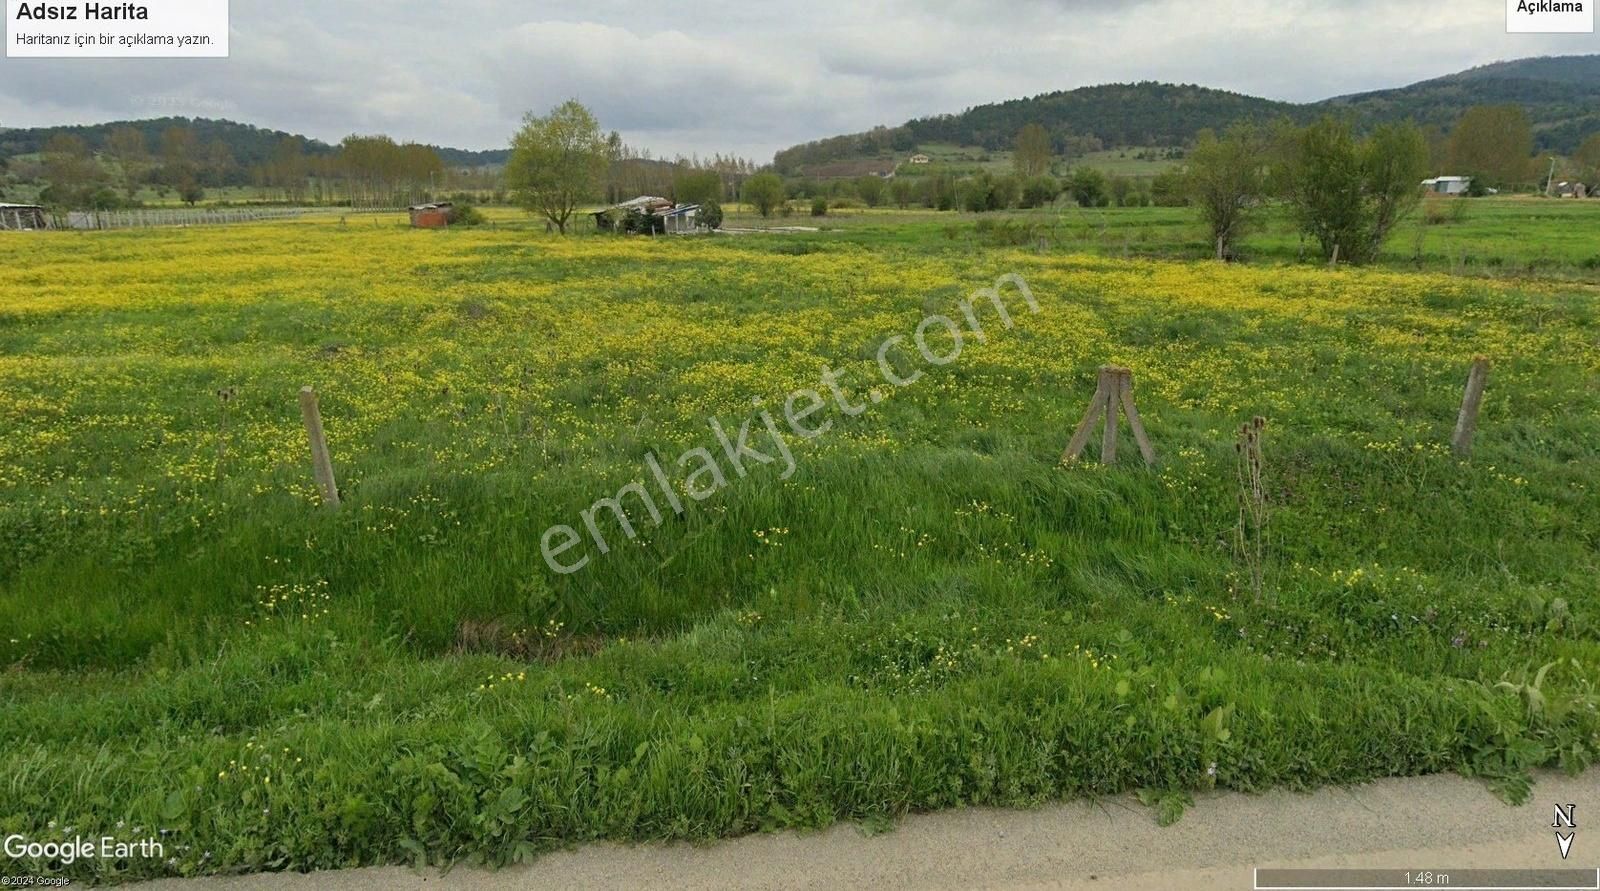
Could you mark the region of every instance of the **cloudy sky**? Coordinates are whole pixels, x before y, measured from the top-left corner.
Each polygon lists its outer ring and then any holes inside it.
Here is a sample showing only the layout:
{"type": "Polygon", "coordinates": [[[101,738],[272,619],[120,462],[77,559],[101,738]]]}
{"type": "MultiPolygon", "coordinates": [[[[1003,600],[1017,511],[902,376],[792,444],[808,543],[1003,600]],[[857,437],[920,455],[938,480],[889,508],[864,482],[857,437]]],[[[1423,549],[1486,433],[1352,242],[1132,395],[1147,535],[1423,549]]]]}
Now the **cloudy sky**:
{"type": "Polygon", "coordinates": [[[1237,0],[785,0],[677,0],[673,2],[462,0],[232,0],[231,58],[211,60],[0,60],[0,126],[29,126],[170,115],[224,117],[335,141],[355,131],[468,148],[503,147],[525,110],[541,111],[573,95],[595,110],[603,126],[658,154],[732,152],[766,161],[777,147],[991,101],[1104,82],[1139,80],[1185,81],[1296,102],[1400,85],[1484,63],[1533,55],[1600,52],[1596,35],[1507,35],[1503,0],[1237,0]]]}

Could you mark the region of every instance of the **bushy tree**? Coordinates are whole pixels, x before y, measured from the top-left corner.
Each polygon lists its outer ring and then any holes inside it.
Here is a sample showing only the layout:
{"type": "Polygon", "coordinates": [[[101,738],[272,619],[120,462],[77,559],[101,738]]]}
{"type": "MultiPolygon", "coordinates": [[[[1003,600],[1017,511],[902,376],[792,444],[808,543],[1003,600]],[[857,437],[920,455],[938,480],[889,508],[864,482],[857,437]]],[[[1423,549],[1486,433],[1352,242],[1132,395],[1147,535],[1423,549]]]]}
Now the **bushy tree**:
{"type": "Polygon", "coordinates": [[[136,128],[124,126],[113,130],[107,138],[104,152],[109,159],[116,163],[125,193],[131,201],[138,190],[148,157],[144,133],[136,128]]]}
{"type": "Polygon", "coordinates": [[[955,210],[959,204],[959,184],[949,173],[941,173],[924,178],[922,189],[922,199],[925,206],[941,211],[955,210]]]}
{"type": "Polygon", "coordinates": [[[992,178],[990,187],[989,204],[989,210],[997,210],[1015,207],[1020,201],[1022,182],[1019,178],[1013,175],[1003,175],[992,178]]]}
{"type": "Polygon", "coordinates": [[[573,98],[555,108],[546,117],[525,116],[523,127],[513,138],[505,176],[519,203],[531,212],[541,214],[562,233],[579,203],[596,196],[611,161],[610,150],[595,118],[585,106],[573,98]]]}
{"type": "Polygon", "coordinates": [[[1264,159],[1265,141],[1254,127],[1241,124],[1231,127],[1220,139],[1211,130],[1203,130],[1191,154],[1185,178],[1185,189],[1190,203],[1197,208],[1209,231],[1209,243],[1216,244],[1219,257],[1232,257],[1236,241],[1251,223],[1254,211],[1259,207],[1266,188],[1264,159]]]}
{"type": "Polygon", "coordinates": [[[723,211],[719,201],[713,200],[702,202],[697,217],[697,225],[710,230],[720,229],[723,221],[723,211]]]}
{"type": "Polygon", "coordinates": [[[1177,207],[1187,205],[1187,184],[1183,173],[1175,169],[1162,171],[1153,178],[1150,185],[1150,200],[1153,205],[1164,207],[1177,207]]]}
{"type": "Polygon", "coordinates": [[[1480,106],[1468,108],[1457,123],[1450,137],[1449,160],[1455,169],[1487,177],[1494,186],[1517,186],[1530,181],[1530,163],[1534,144],[1531,126],[1525,111],[1518,105],[1480,106]]]}
{"type": "Polygon", "coordinates": [[[1130,177],[1122,176],[1110,176],[1108,180],[1108,186],[1112,203],[1118,206],[1127,206],[1128,196],[1132,193],[1134,184],[1130,177]]]}
{"type": "Polygon", "coordinates": [[[1067,188],[1075,201],[1082,207],[1102,207],[1107,201],[1107,183],[1105,175],[1098,169],[1084,165],[1076,168],[1073,172],[1067,188]]]}
{"type": "Polygon", "coordinates": [[[961,181],[958,188],[958,201],[961,209],[971,212],[982,212],[1002,209],[1015,206],[1020,199],[1021,184],[1015,177],[1009,176],[996,177],[986,172],[981,172],[961,181]]]}
{"type": "Polygon", "coordinates": [[[872,175],[865,175],[855,180],[855,191],[868,207],[876,207],[882,203],[885,190],[885,182],[882,178],[872,175]]]}
{"type": "Polygon", "coordinates": [[[821,217],[827,215],[828,206],[827,199],[819,195],[812,198],[810,209],[810,215],[814,217],[821,217]]]}
{"type": "Polygon", "coordinates": [[[720,201],[723,195],[722,177],[715,170],[685,170],[679,172],[673,179],[671,190],[674,202],[685,204],[705,204],[720,201]]]}
{"type": "Polygon", "coordinates": [[[1375,258],[1384,241],[1389,237],[1397,223],[1417,207],[1422,198],[1420,182],[1426,175],[1428,168],[1428,147],[1426,138],[1419,128],[1409,123],[1392,123],[1378,126],[1363,144],[1363,161],[1364,183],[1370,221],[1370,235],[1366,259],[1375,258]]]}
{"type": "Polygon", "coordinates": [[[762,217],[769,217],[785,200],[785,187],[781,178],[775,173],[767,172],[754,175],[744,183],[742,191],[743,200],[753,206],[762,217]]]}
{"type": "Polygon", "coordinates": [[[1020,206],[1027,208],[1042,207],[1051,204],[1060,193],[1060,184],[1051,176],[1037,176],[1030,179],[1021,188],[1020,206]]]}
{"type": "Polygon", "coordinates": [[[915,197],[917,185],[913,180],[902,176],[897,176],[889,182],[889,190],[891,199],[899,208],[905,209],[915,197]]]}
{"type": "Polygon", "coordinates": [[[1333,257],[1335,249],[1347,261],[1361,264],[1374,258],[1395,224],[1421,200],[1420,182],[1427,170],[1427,145],[1420,131],[1412,124],[1383,125],[1366,140],[1357,140],[1348,121],[1326,116],[1304,128],[1286,128],[1281,134],[1280,162],[1274,176],[1302,231],[1316,240],[1325,259],[1333,257]]]}
{"type": "Polygon", "coordinates": [[[1013,154],[1013,161],[1017,174],[1025,178],[1035,177],[1048,172],[1053,155],[1053,148],[1050,136],[1044,127],[1037,123],[1028,123],[1017,133],[1013,154]]]}
{"type": "Polygon", "coordinates": [[[67,133],[57,133],[48,140],[43,149],[42,155],[44,176],[49,184],[42,196],[46,203],[64,207],[89,207],[92,203],[91,198],[99,188],[103,179],[103,172],[93,156],[86,142],[79,136],[67,133]]]}
{"type": "Polygon", "coordinates": [[[1574,161],[1579,167],[1579,176],[1587,183],[1594,185],[1600,184],[1600,132],[1589,136],[1582,144],[1574,156],[1574,161]]]}
{"type": "Polygon", "coordinates": [[[961,209],[968,212],[984,212],[989,210],[989,186],[987,174],[981,174],[963,180],[959,188],[959,204],[961,209]]]}

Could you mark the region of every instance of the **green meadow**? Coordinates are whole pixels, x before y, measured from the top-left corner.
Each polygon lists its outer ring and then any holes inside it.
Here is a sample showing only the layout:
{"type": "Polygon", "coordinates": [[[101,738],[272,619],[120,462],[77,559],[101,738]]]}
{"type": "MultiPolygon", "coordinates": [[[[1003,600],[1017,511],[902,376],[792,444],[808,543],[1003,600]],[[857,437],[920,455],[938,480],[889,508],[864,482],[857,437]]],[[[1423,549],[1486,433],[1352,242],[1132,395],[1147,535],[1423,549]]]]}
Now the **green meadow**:
{"type": "Polygon", "coordinates": [[[785,220],[821,231],[688,238],[558,237],[508,214],[473,230],[417,231],[390,215],[195,229],[27,233],[0,243],[0,756],[0,836],[165,832],[168,858],[28,864],[38,872],[94,881],[378,864],[509,863],[587,840],[702,839],[851,820],[882,828],[908,812],[1141,792],[1158,821],[1177,820],[1199,790],[1297,789],[1451,770],[1483,779],[1487,793],[1525,801],[1535,768],[1584,769],[1600,749],[1595,681],[1600,672],[1600,326],[1591,205],[1526,199],[1472,201],[1462,218],[1404,228],[1370,269],[1299,262],[1297,239],[1277,217],[1243,242],[1248,263],[1213,263],[1188,211],[1149,208],[972,215],[877,211],[785,220]],[[1128,366],[1157,462],[1146,468],[1124,427],[1118,463],[1102,465],[1098,429],[1082,461],[1060,461],[1104,363],[1128,366]],[[321,504],[297,402],[300,386],[317,389],[342,503],[321,504]],[[1493,363],[1471,456],[1448,448],[1468,365],[1479,354],[1493,363]],[[1238,429],[1261,417],[1264,525],[1242,520],[1238,429]],[[752,448],[779,456],[765,411],[793,459],[735,461],[717,437],[753,419],[752,448]],[[819,395],[801,436],[783,406],[804,390],[819,395]],[[1024,280],[1037,309],[1013,286],[973,298],[1008,274],[1024,280]],[[551,559],[558,525],[576,542],[551,559]]]}

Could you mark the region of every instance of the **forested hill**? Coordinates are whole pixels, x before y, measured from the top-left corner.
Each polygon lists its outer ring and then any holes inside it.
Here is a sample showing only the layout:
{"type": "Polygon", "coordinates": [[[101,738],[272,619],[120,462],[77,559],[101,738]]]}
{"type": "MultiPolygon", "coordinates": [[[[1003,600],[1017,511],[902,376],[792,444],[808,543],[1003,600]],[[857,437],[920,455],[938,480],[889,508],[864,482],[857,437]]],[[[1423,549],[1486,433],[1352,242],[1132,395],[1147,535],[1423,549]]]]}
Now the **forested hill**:
{"type": "Polygon", "coordinates": [[[1434,124],[1448,131],[1465,107],[1483,104],[1515,104],[1523,106],[1531,120],[1538,150],[1572,153],[1588,134],[1600,132],[1600,55],[1533,58],[1492,64],[1394,89],[1333,98],[1310,107],[1317,111],[1348,110],[1367,123],[1410,118],[1423,125],[1434,124]]]}
{"type": "Polygon", "coordinates": [[[1146,82],[1095,86],[975,107],[961,114],[914,119],[904,126],[917,142],[950,142],[996,149],[1007,147],[1024,124],[1035,122],[1065,134],[1096,137],[1108,145],[1135,146],[1180,145],[1190,141],[1200,129],[1222,127],[1237,120],[1270,118],[1295,112],[1292,104],[1197,86],[1146,82]]]}
{"type": "Polygon", "coordinates": [[[779,151],[774,162],[781,172],[799,172],[809,165],[910,151],[922,143],[951,143],[997,150],[1009,148],[1017,132],[1029,122],[1043,125],[1059,146],[1074,138],[1093,138],[1108,146],[1183,146],[1205,128],[1222,129],[1239,120],[1268,120],[1282,116],[1303,122],[1329,111],[1353,114],[1362,125],[1409,118],[1447,130],[1470,105],[1514,103],[1524,106],[1533,124],[1538,149],[1572,152],[1587,134],[1600,131],[1600,55],[1532,58],[1492,64],[1398,88],[1298,105],[1197,86],[1149,82],[1095,86],[976,106],[962,112],[914,119],[901,125],[819,140],[779,151]]]}
{"type": "MultiPolygon", "coordinates": [[[[146,146],[158,151],[165,132],[173,128],[183,128],[192,132],[196,143],[202,147],[218,143],[227,147],[234,162],[246,167],[268,162],[286,139],[299,143],[301,155],[317,155],[331,153],[335,148],[323,141],[285,132],[222,119],[165,117],[152,119],[110,122],[99,124],[0,130],[0,157],[40,152],[50,138],[59,133],[67,133],[81,137],[93,151],[103,149],[111,133],[122,128],[132,128],[141,132],[146,146]]],[[[504,164],[508,150],[476,151],[433,146],[445,165],[452,167],[470,167],[504,164]]]]}

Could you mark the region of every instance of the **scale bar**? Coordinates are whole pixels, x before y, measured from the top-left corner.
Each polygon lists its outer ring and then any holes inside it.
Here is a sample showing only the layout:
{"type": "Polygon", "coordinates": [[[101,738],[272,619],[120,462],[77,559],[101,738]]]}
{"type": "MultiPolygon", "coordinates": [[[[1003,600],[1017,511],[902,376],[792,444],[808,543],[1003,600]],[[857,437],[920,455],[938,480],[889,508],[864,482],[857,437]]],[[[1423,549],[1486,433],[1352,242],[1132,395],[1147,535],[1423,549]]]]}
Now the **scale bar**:
{"type": "Polygon", "coordinates": [[[1455,891],[1600,891],[1600,869],[1317,869],[1255,868],[1254,873],[1254,891],[1418,891],[1422,889],[1448,889],[1455,891]]]}

